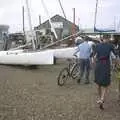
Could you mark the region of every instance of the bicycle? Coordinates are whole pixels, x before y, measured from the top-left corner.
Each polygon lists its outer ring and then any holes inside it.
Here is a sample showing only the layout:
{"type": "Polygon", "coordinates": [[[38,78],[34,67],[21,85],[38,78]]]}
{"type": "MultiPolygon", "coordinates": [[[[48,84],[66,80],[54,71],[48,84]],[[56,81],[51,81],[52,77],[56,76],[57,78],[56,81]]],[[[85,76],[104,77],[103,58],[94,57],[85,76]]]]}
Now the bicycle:
{"type": "Polygon", "coordinates": [[[75,79],[78,78],[78,77],[80,73],[79,60],[76,55],[75,58],[75,59],[70,60],[72,59],[68,59],[68,63],[67,67],[64,67],[60,72],[58,76],[57,81],[59,86],[63,86],[68,79],[69,78],[75,79]]]}

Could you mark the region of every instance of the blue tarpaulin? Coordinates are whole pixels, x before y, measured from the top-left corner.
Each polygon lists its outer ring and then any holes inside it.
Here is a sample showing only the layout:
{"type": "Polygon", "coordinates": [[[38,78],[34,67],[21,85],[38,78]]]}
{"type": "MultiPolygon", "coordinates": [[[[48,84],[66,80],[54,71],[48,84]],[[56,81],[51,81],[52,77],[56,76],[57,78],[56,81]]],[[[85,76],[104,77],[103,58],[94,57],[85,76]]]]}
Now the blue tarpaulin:
{"type": "Polygon", "coordinates": [[[113,29],[97,29],[95,26],[94,28],[94,32],[115,32],[115,30],[113,29]]]}

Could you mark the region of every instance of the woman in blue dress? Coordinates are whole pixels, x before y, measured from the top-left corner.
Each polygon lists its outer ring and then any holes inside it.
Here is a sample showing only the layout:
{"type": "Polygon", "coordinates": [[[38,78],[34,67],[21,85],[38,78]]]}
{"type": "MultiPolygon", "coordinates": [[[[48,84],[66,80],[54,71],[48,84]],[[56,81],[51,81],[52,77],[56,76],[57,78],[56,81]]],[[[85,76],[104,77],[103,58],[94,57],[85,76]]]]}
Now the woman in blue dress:
{"type": "Polygon", "coordinates": [[[109,85],[110,85],[111,81],[111,74],[110,74],[111,72],[110,67],[111,69],[110,64],[110,53],[113,52],[114,54],[114,50],[112,44],[111,44],[107,41],[109,41],[109,36],[107,35],[105,36],[103,36],[103,41],[97,45],[96,44],[95,55],[94,53],[96,63],[95,70],[95,83],[96,83],[98,88],[99,100],[96,102],[100,105],[100,109],[104,109],[103,105],[105,96],[109,85]]]}

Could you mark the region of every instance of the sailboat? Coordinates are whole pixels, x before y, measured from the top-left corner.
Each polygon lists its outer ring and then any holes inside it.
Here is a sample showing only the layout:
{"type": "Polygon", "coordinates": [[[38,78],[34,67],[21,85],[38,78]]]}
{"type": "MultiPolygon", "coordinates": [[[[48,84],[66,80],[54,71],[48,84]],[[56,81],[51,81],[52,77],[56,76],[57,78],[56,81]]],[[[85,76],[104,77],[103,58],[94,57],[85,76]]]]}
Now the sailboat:
{"type": "Polygon", "coordinates": [[[28,13],[29,23],[30,30],[32,38],[31,41],[33,42],[29,43],[28,43],[25,45],[20,46],[16,48],[5,51],[0,51],[0,64],[4,64],[19,65],[37,65],[52,64],[54,63],[54,60],[53,51],[44,50],[43,52],[43,50],[39,51],[36,51],[35,48],[34,37],[31,23],[31,19],[30,12],[28,4],[28,0],[26,0],[26,4],[28,13]],[[26,46],[30,46],[28,45],[32,45],[32,48],[34,49],[30,50],[22,49],[26,46]]]}

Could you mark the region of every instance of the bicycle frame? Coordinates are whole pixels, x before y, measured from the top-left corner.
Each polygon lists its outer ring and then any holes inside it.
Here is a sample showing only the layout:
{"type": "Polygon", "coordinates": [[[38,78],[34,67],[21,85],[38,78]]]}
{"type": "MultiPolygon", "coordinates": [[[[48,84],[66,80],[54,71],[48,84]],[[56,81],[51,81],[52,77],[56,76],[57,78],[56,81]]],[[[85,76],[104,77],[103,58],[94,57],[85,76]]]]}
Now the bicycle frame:
{"type": "Polygon", "coordinates": [[[75,66],[76,68],[76,65],[79,65],[79,58],[78,60],[77,56],[75,56],[76,58],[71,59],[73,60],[69,59],[68,60],[69,64],[68,62],[68,68],[67,66],[68,70],[68,73],[69,77],[72,77],[72,73],[75,66]],[[74,62],[71,62],[72,61],[74,62]]]}

